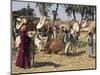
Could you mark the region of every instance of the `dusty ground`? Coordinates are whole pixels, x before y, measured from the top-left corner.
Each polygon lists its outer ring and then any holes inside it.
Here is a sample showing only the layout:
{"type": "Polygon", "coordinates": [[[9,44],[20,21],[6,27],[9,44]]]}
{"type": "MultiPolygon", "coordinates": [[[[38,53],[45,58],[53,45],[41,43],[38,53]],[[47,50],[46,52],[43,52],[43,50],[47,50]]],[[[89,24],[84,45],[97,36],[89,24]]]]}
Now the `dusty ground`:
{"type": "MultiPolygon", "coordinates": [[[[15,60],[16,60],[15,55],[16,51],[13,55],[12,58],[12,73],[28,73],[43,72],[54,71],[71,70],[87,69],[95,69],[96,67],[95,58],[96,60],[95,55],[95,54],[94,52],[94,56],[93,58],[89,58],[87,54],[87,51],[86,44],[84,45],[77,50],[77,54],[73,56],[60,55],[54,54],[49,54],[37,53],[35,56],[35,63],[34,67],[29,68],[31,69],[27,69],[17,68],[15,65],[15,60]]],[[[80,38],[81,40],[85,42],[86,40],[86,36],[85,38],[84,34],[83,32],[80,38]]],[[[95,52],[95,50],[93,51],[95,52]]],[[[13,51],[12,52],[13,54],[13,51]]]]}

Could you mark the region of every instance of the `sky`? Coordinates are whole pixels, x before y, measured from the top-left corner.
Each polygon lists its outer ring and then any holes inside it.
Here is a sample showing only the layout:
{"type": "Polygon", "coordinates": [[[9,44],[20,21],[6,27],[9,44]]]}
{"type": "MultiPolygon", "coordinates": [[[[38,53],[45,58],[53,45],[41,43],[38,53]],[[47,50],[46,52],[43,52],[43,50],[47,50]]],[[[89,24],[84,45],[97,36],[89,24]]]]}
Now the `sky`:
{"type": "MultiPolygon", "coordinates": [[[[35,11],[35,13],[37,17],[41,17],[41,15],[39,11],[38,12],[38,7],[37,9],[34,2],[29,2],[16,1],[12,1],[12,11],[19,10],[23,8],[27,8],[28,2],[29,4],[31,9],[32,7],[35,11]]],[[[60,5],[58,9],[58,17],[56,18],[60,18],[60,19],[65,21],[73,19],[73,16],[68,17],[66,13],[65,14],[65,9],[60,5]]],[[[56,5],[52,5],[50,8],[50,12],[48,12],[48,14],[52,20],[53,17],[52,14],[52,10],[55,10],[56,9],[56,5]]],[[[80,20],[81,16],[80,18],[80,14],[75,14],[77,15],[76,18],[78,20],[80,20]]]]}

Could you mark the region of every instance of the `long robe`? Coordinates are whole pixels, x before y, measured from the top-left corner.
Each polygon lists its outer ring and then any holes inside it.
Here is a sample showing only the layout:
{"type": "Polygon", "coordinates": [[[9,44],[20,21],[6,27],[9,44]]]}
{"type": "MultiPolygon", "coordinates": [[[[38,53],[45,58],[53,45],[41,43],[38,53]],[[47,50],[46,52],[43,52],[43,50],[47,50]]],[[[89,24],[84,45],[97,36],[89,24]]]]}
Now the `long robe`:
{"type": "Polygon", "coordinates": [[[93,55],[93,37],[92,36],[88,36],[88,42],[87,40],[88,44],[87,47],[88,45],[88,55],[91,56],[93,55]]]}
{"type": "Polygon", "coordinates": [[[16,60],[16,66],[21,68],[30,67],[30,63],[29,56],[30,53],[29,48],[30,42],[30,38],[27,36],[26,31],[21,31],[20,34],[20,38],[21,42],[18,47],[18,50],[16,60]]]}

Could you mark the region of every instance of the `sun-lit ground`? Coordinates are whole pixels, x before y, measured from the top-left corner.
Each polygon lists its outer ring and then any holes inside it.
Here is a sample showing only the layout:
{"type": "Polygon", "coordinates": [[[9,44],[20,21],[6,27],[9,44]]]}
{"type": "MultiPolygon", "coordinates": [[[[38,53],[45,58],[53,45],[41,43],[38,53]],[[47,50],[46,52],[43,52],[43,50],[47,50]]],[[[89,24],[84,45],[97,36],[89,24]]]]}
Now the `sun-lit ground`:
{"type": "MultiPolygon", "coordinates": [[[[27,69],[17,68],[15,65],[16,56],[15,58],[16,51],[14,49],[12,52],[12,73],[28,73],[43,72],[58,71],[69,70],[73,70],[88,69],[95,69],[96,67],[96,61],[95,54],[94,52],[94,56],[93,58],[89,58],[87,52],[87,47],[85,34],[87,33],[81,33],[80,40],[80,46],[77,51],[77,54],[73,56],[69,55],[71,56],[62,55],[52,54],[50,54],[36,53],[35,58],[35,65],[29,69],[27,69]]],[[[95,53],[95,48],[94,51],[95,53]]]]}

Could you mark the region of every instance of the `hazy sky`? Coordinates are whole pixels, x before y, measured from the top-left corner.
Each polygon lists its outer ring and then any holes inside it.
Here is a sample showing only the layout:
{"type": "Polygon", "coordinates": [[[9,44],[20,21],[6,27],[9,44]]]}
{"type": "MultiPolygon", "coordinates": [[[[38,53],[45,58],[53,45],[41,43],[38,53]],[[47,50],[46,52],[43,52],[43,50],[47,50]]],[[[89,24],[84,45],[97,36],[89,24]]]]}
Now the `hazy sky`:
{"type": "MultiPolygon", "coordinates": [[[[19,10],[23,8],[27,8],[28,3],[29,3],[31,9],[32,7],[35,11],[36,16],[41,17],[41,15],[39,11],[38,12],[38,7],[37,9],[34,2],[21,2],[19,1],[20,2],[16,1],[12,1],[12,11],[19,10]]],[[[58,18],[62,19],[60,20],[65,20],[65,21],[69,19],[69,20],[74,18],[72,17],[74,16],[68,17],[66,13],[65,14],[65,9],[61,6],[59,6],[58,13],[58,18]]],[[[52,20],[52,10],[56,9],[56,5],[52,5],[54,6],[51,6],[50,11],[48,14],[52,20]]],[[[76,16],[77,20],[80,20],[80,15],[79,14],[76,16]]]]}

